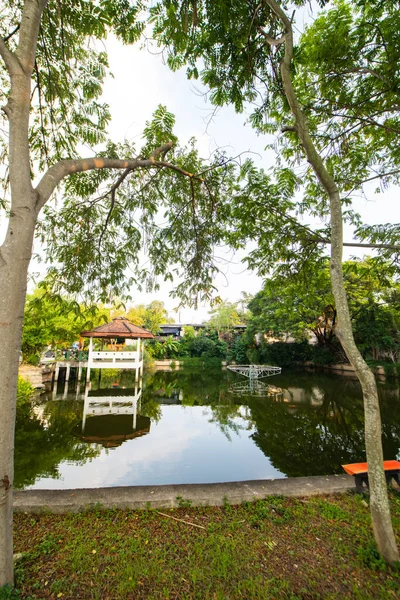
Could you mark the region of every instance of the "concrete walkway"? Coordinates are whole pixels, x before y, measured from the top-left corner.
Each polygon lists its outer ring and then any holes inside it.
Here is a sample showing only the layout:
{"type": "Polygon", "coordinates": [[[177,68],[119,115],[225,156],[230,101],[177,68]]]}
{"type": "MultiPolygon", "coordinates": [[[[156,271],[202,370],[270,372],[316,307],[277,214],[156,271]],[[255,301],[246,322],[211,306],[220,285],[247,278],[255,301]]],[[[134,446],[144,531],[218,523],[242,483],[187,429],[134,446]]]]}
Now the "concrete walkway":
{"type": "Polygon", "coordinates": [[[49,512],[54,513],[77,512],[97,505],[104,508],[142,509],[147,507],[156,508],[166,508],[177,507],[185,501],[190,501],[192,506],[200,506],[204,505],[219,506],[226,502],[233,505],[273,495],[278,495],[303,497],[315,495],[325,495],[355,491],[354,478],[348,475],[331,475],[268,480],[259,480],[239,482],[204,484],[192,484],[149,486],[115,487],[88,489],[58,490],[30,490],[14,492],[14,511],[32,513],[49,512]]]}

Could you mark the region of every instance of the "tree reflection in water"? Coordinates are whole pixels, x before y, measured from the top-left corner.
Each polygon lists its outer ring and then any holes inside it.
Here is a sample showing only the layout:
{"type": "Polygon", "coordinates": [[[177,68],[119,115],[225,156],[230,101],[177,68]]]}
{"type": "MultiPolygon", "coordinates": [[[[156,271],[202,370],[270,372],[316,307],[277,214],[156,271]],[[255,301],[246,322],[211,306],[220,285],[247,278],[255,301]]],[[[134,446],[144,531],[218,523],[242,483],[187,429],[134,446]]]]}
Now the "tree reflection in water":
{"type": "Polygon", "coordinates": [[[58,468],[61,462],[67,460],[78,465],[98,456],[101,451],[101,446],[94,444],[89,445],[75,438],[71,433],[74,427],[80,422],[83,408],[83,404],[78,402],[61,401],[36,404],[35,402],[25,404],[17,408],[15,442],[15,477],[14,484],[17,489],[32,486],[38,477],[46,477],[56,479],[60,477],[58,468]]]}
{"type": "MultiPolygon", "coordinates": [[[[341,464],[365,460],[362,399],[358,382],[339,377],[307,373],[287,372],[273,379],[274,387],[281,388],[282,392],[273,396],[251,393],[245,389],[232,389],[232,385],[238,383],[236,374],[218,371],[184,371],[145,373],[142,395],[137,410],[137,419],[143,419],[143,428],[150,432],[146,437],[151,439],[150,421],[155,424],[163,418],[163,406],[174,405],[185,407],[205,406],[203,418],[216,425],[229,441],[237,435],[251,438],[271,462],[274,467],[287,476],[297,476],[342,473],[341,464]]],[[[64,461],[80,465],[99,456],[103,447],[98,439],[88,443],[72,434],[82,428],[83,408],[83,396],[78,389],[62,401],[63,394],[42,399],[40,403],[34,402],[18,407],[15,443],[16,488],[31,486],[38,477],[59,478],[59,464],[64,461]]],[[[398,383],[394,381],[379,387],[382,412],[384,459],[395,459],[400,445],[400,400],[398,383]]],[[[131,373],[118,373],[118,386],[132,387],[131,373]]],[[[111,382],[103,380],[99,388],[109,387],[111,382]]],[[[107,428],[105,418],[101,423],[107,428]]],[[[93,384],[93,395],[97,393],[93,384]]],[[[103,388],[100,393],[108,394],[103,388]]]]}
{"type": "MultiPolygon", "coordinates": [[[[293,391],[290,387],[286,388],[291,402],[274,402],[268,399],[260,400],[250,399],[249,403],[256,430],[253,436],[254,441],[277,469],[289,476],[318,475],[343,472],[341,466],[347,463],[365,461],[363,409],[362,399],[358,382],[339,378],[332,379],[332,384],[323,377],[320,383],[314,378],[310,380],[304,377],[301,381],[301,399],[296,404],[293,400],[293,391]]],[[[400,442],[400,414],[398,400],[398,388],[388,385],[379,387],[382,410],[384,459],[394,459],[398,453],[400,442]]]]}

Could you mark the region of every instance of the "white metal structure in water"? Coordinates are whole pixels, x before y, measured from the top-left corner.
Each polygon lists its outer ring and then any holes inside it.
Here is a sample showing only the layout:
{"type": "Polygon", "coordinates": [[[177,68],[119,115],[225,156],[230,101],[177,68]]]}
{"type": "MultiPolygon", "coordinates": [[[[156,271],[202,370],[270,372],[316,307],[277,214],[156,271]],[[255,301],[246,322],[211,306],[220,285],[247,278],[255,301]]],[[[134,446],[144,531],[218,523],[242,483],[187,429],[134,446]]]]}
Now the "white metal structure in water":
{"type": "Polygon", "coordinates": [[[282,368],[273,366],[265,365],[231,365],[226,368],[232,371],[240,374],[251,379],[260,379],[262,378],[280,374],[282,368]]]}

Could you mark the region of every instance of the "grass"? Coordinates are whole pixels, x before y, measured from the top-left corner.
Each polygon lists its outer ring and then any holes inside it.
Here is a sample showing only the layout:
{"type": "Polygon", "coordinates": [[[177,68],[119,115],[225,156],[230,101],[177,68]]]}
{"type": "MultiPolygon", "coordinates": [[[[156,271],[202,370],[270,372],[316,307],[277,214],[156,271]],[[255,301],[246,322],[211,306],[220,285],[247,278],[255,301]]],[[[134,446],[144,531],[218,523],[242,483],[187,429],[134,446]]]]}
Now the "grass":
{"type": "MultiPolygon", "coordinates": [[[[376,550],[373,541],[369,511],[361,495],[340,495],[327,498],[292,499],[275,497],[234,507],[225,502],[223,507],[192,508],[182,501],[180,508],[168,511],[169,515],[205,527],[199,528],[162,516],[152,509],[140,512],[96,509],[76,515],[15,515],[15,552],[24,554],[16,563],[16,589],[0,591],[0,599],[124,600],[179,599],[224,600],[249,599],[286,599],[297,600],[354,598],[359,599],[400,598],[400,571],[386,567],[376,550]]],[[[400,497],[393,494],[391,500],[394,525],[400,541],[400,497]]]]}

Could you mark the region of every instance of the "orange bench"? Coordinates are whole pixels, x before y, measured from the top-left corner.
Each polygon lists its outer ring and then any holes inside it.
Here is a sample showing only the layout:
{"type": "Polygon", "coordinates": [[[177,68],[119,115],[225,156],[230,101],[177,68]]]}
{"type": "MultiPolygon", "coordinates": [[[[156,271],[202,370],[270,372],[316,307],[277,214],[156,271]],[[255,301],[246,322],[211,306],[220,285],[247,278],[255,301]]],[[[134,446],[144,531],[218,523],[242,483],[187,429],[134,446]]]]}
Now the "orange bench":
{"type": "MultiPolygon", "coordinates": [[[[353,463],[355,464],[342,465],[345,472],[353,476],[354,476],[357,491],[362,493],[365,489],[364,484],[368,490],[369,485],[368,476],[368,463],[353,463]]],[[[393,478],[400,487],[399,475],[400,471],[400,462],[395,460],[383,461],[386,480],[388,484],[389,484],[393,478]]]]}

